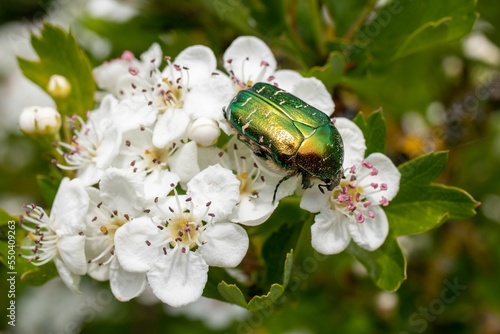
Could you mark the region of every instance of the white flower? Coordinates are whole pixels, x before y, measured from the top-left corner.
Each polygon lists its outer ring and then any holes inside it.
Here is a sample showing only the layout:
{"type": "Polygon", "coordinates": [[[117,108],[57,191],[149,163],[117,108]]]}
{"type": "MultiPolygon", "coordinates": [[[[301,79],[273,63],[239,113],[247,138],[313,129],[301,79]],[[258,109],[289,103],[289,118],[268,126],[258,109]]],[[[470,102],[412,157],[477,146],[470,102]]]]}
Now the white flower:
{"type": "Polygon", "coordinates": [[[146,274],[128,272],[122,268],[115,254],[115,233],[130,220],[143,215],[145,201],[143,180],[140,176],[129,171],[109,167],[105,172],[99,184],[99,189],[93,188],[87,188],[90,199],[90,207],[86,216],[87,228],[86,252],[88,261],[88,268],[87,273],[93,278],[100,281],[109,280],[112,291],[116,298],[122,301],[127,301],[139,295],[146,288],[146,274]]]}
{"type": "Polygon", "coordinates": [[[334,254],[343,251],[348,245],[351,238],[360,246],[370,251],[374,250],[382,245],[388,233],[389,226],[386,215],[381,206],[387,206],[396,195],[399,189],[400,173],[390,159],[381,153],[373,153],[364,159],[364,154],[366,148],[361,130],[352,122],[342,118],[336,118],[336,125],[342,137],[345,147],[344,176],[339,185],[330,192],[321,193],[316,187],[306,190],[301,201],[301,207],[311,212],[319,212],[315,217],[315,223],[311,226],[312,246],[319,252],[325,254],[334,254]]]}
{"type": "Polygon", "coordinates": [[[162,59],[162,52],[160,46],[154,43],[147,51],[141,54],[140,59],[136,59],[132,52],[126,50],[120,58],[114,59],[101,65],[93,70],[94,78],[98,87],[103,90],[112,94],[117,97],[124,97],[129,96],[134,89],[131,85],[134,81],[145,82],[150,84],[154,84],[157,78],[158,67],[161,63],[162,59]]]}
{"type": "Polygon", "coordinates": [[[75,135],[71,144],[63,142],[58,143],[58,153],[64,157],[67,165],[57,164],[59,168],[67,170],[77,170],[77,175],[84,185],[88,186],[98,183],[105,169],[110,166],[114,158],[118,155],[121,142],[122,133],[115,125],[112,119],[112,111],[117,106],[117,101],[112,95],[108,95],[103,99],[99,108],[89,113],[88,121],[86,123],[79,117],[74,118],[75,124],[77,120],[81,126],[78,130],[76,123],[74,129],[75,135]]]}
{"type": "Polygon", "coordinates": [[[164,302],[172,306],[181,306],[197,300],[201,295],[207,280],[208,266],[231,267],[238,265],[246,253],[249,241],[245,230],[238,225],[228,222],[227,218],[236,204],[238,197],[239,182],[229,170],[217,165],[209,167],[198,174],[188,183],[188,190],[186,195],[169,196],[164,202],[159,204],[162,208],[162,215],[158,217],[134,219],[118,230],[115,236],[116,253],[124,269],[133,272],[147,272],[148,281],[155,295],[164,302]]]}
{"type": "Polygon", "coordinates": [[[120,154],[114,162],[114,166],[125,169],[129,169],[144,176],[145,188],[145,192],[148,197],[162,197],[167,195],[171,189],[171,184],[176,184],[180,181],[184,186],[199,170],[197,159],[197,145],[193,142],[189,142],[185,144],[181,142],[172,142],[163,148],[159,148],[154,145],[152,140],[153,132],[150,128],[142,127],[138,129],[129,131],[123,134],[123,143],[120,150],[120,154]]]}
{"type": "Polygon", "coordinates": [[[85,244],[85,226],[84,217],[89,205],[89,198],[80,180],[64,178],[60,185],[54,201],[50,216],[46,215],[43,209],[34,205],[27,206],[27,215],[21,217],[22,226],[28,233],[28,240],[34,241],[34,245],[23,245],[20,249],[30,250],[32,254],[23,256],[35,265],[39,266],[53,260],[61,278],[72,291],[79,292],[80,276],[86,274],[87,264],[84,250],[85,244]],[[26,223],[35,224],[31,227],[26,223]]]}
{"type": "MultiPolygon", "coordinates": [[[[93,71],[98,85],[102,88],[111,92],[125,103],[130,115],[135,118],[147,115],[142,122],[134,121],[129,117],[124,116],[120,119],[128,124],[150,126],[156,121],[154,129],[153,142],[156,147],[162,148],[172,142],[187,138],[191,129],[191,138],[197,139],[201,137],[195,133],[200,129],[196,128],[190,128],[190,124],[200,118],[206,118],[218,122],[223,122],[222,108],[227,104],[232,96],[232,85],[230,79],[220,73],[216,68],[216,58],[212,51],[207,47],[199,45],[189,47],[184,50],[172,61],[170,57],[164,57],[168,64],[162,72],[158,67],[161,62],[161,51],[155,43],[148,51],[141,56],[141,61],[136,60],[130,52],[126,53],[120,58],[104,64],[93,71]],[[128,107],[130,100],[133,100],[134,107],[128,107]],[[149,109],[140,113],[136,110],[145,108],[149,109]]],[[[132,129],[129,125],[124,131],[132,129]]],[[[202,140],[201,144],[205,144],[202,134],[202,140]]]]}
{"type": "Polygon", "coordinates": [[[159,110],[158,121],[154,130],[153,143],[158,147],[163,147],[170,142],[187,136],[187,132],[191,129],[191,137],[197,140],[198,136],[194,133],[197,129],[189,128],[190,123],[196,119],[205,118],[218,122],[222,122],[223,118],[222,108],[227,105],[232,96],[231,81],[216,69],[216,57],[208,47],[197,45],[185,49],[177,56],[173,62],[167,57],[168,66],[162,71],[162,101],[165,107],[159,110]]]}
{"type": "Polygon", "coordinates": [[[293,194],[297,186],[298,178],[292,178],[281,184],[277,190],[275,203],[272,203],[273,197],[277,184],[286,174],[277,172],[269,173],[269,168],[265,168],[264,164],[252,152],[246,145],[233,136],[227,144],[227,155],[221,149],[199,149],[199,155],[200,165],[205,166],[220,163],[225,167],[234,171],[240,183],[239,192],[239,199],[238,203],[229,217],[231,221],[250,226],[256,226],[266,221],[274,211],[278,205],[279,200],[289,195],[293,194]]]}

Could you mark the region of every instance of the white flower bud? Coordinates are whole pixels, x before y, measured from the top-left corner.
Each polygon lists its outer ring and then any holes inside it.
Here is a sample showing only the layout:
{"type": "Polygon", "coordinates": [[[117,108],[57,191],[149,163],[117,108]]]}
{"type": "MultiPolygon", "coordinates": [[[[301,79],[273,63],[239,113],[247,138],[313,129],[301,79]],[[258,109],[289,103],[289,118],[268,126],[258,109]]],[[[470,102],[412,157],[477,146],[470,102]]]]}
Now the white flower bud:
{"type": "Polygon", "coordinates": [[[68,96],[70,94],[71,90],[71,86],[69,82],[64,76],[58,75],[52,75],[49,80],[47,87],[47,90],[50,95],[55,98],[64,98],[68,96]]]}
{"type": "Polygon", "coordinates": [[[20,116],[19,123],[21,131],[27,134],[38,134],[43,135],[54,134],[58,132],[61,126],[61,116],[54,108],[50,107],[41,107],[33,106],[24,109],[20,116]]]}
{"type": "Polygon", "coordinates": [[[209,146],[214,145],[219,137],[221,132],[219,127],[217,123],[213,120],[208,118],[199,118],[194,121],[191,126],[188,134],[189,138],[194,141],[198,144],[202,146],[209,146]]]}

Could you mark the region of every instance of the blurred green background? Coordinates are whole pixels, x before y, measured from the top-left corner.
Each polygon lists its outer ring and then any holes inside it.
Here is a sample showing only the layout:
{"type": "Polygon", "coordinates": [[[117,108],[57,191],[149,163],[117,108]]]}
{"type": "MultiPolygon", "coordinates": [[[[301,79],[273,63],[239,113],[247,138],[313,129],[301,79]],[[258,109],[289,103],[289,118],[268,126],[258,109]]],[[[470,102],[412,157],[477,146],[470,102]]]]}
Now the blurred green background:
{"type": "MultiPolygon", "coordinates": [[[[496,0],[418,0],[409,1],[337,0],[195,0],[191,1],[131,0],[127,1],[3,0],[0,4],[0,162],[0,206],[14,214],[21,212],[23,203],[45,204],[38,190],[35,175],[49,173],[41,148],[20,133],[16,122],[22,108],[32,105],[54,105],[50,99],[23,78],[16,66],[15,55],[30,57],[29,34],[44,19],[71,29],[95,66],[128,50],[138,55],[156,41],[161,44],[164,54],[174,57],[185,47],[195,44],[207,45],[215,51],[222,69],[222,53],[237,36],[256,35],[271,47],[281,68],[295,69],[305,76],[315,76],[322,80],[334,97],[337,116],[353,117],[359,110],[367,114],[381,108],[388,124],[388,154],[397,164],[433,150],[450,150],[450,161],[439,182],[463,188],[481,203],[476,217],[467,221],[451,221],[424,235],[404,237],[400,240],[408,259],[407,279],[396,293],[382,292],[371,282],[361,266],[345,253],[315,262],[314,268],[303,262],[305,273],[298,286],[286,295],[286,302],[267,312],[242,315],[243,319],[214,330],[192,312],[176,314],[145,298],[128,303],[112,302],[99,285],[88,281],[84,286],[96,296],[97,304],[88,305],[88,297],[75,306],[83,312],[64,312],[57,307],[47,308],[51,303],[71,303],[62,286],[44,293],[51,287],[28,288],[18,281],[19,299],[26,311],[18,309],[18,322],[39,324],[32,332],[105,333],[116,332],[191,333],[500,333],[500,167],[500,3],[496,0]],[[59,327],[57,319],[67,313],[69,321],[59,327]]],[[[7,302],[3,293],[0,299],[3,311],[7,302]]],[[[223,316],[229,317],[231,312],[220,309],[223,316]]],[[[7,327],[2,320],[0,330],[7,327]]]]}

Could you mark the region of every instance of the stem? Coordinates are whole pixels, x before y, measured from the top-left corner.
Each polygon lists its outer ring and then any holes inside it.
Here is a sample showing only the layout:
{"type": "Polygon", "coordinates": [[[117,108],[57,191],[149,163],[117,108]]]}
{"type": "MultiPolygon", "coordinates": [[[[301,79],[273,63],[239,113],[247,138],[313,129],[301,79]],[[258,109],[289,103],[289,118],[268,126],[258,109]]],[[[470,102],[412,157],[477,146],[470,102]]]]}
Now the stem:
{"type": "Polygon", "coordinates": [[[367,16],[371,13],[375,6],[376,2],[372,0],[370,0],[365,6],[357,18],[343,37],[343,38],[347,40],[351,40],[355,36],[354,35],[359,29],[365,21],[367,16]]]}

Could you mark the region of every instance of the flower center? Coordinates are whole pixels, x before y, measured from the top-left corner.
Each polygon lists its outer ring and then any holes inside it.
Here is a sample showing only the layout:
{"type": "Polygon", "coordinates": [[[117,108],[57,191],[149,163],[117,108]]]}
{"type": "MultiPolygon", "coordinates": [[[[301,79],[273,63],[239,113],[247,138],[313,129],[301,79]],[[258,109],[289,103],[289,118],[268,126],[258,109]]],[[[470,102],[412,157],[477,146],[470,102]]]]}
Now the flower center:
{"type": "Polygon", "coordinates": [[[145,149],[142,155],[147,170],[158,168],[158,166],[163,169],[167,168],[167,161],[169,154],[169,149],[161,149],[154,147],[145,149]]]}
{"type": "Polygon", "coordinates": [[[171,58],[167,56],[165,59],[167,62],[170,69],[169,76],[162,79],[162,84],[166,86],[160,90],[160,95],[163,99],[163,101],[167,108],[175,108],[179,109],[183,107],[185,97],[189,91],[189,68],[185,66],[181,66],[177,64],[171,64],[171,58]]]}
{"type": "Polygon", "coordinates": [[[260,66],[260,72],[251,72],[249,73],[247,64],[248,64],[251,58],[247,57],[241,62],[241,73],[240,71],[241,78],[236,77],[235,73],[233,69],[233,59],[228,59],[227,62],[230,67],[230,77],[234,83],[235,93],[237,93],[241,90],[251,87],[254,83],[259,82],[267,81],[270,82],[274,80],[274,76],[270,76],[265,80],[264,76],[269,65],[267,61],[261,59],[260,66]]]}
{"type": "Polygon", "coordinates": [[[168,79],[164,77],[163,81],[166,85],[166,89],[161,91],[160,95],[161,94],[165,103],[167,107],[179,109],[183,107],[184,101],[185,96],[188,90],[184,88],[179,84],[181,81],[179,77],[175,83],[168,79]]]}
{"type": "Polygon", "coordinates": [[[364,189],[348,179],[343,179],[340,183],[334,190],[331,195],[330,200],[331,205],[336,209],[346,214],[349,214],[356,210],[358,204],[364,201],[366,197],[362,196],[364,189]]]}
{"type": "Polygon", "coordinates": [[[114,235],[118,228],[125,224],[127,221],[126,219],[115,216],[108,221],[106,225],[101,225],[99,229],[101,233],[109,237],[110,241],[114,244],[114,235]]]}
{"type": "Polygon", "coordinates": [[[30,204],[27,208],[26,216],[20,215],[20,225],[28,232],[27,239],[32,243],[19,246],[21,250],[30,252],[30,254],[21,253],[19,254],[31,263],[38,266],[45,264],[54,258],[57,253],[57,243],[60,237],[50,228],[49,219],[42,208],[30,204]],[[35,226],[28,226],[32,224],[35,226]]]}
{"type": "Polygon", "coordinates": [[[200,235],[199,229],[201,226],[199,223],[191,221],[189,214],[174,218],[168,223],[167,229],[170,235],[174,240],[170,242],[170,246],[174,247],[178,244],[191,250],[199,245],[199,241],[200,235]]]}
{"type": "MultiPolygon", "coordinates": [[[[236,175],[240,183],[240,195],[245,195],[255,198],[259,196],[259,191],[265,184],[265,179],[261,172],[260,168],[258,166],[255,162],[251,165],[248,164],[246,156],[238,156],[239,150],[237,144],[234,144],[233,156],[235,163],[236,175]]],[[[227,167],[225,168],[232,169],[227,167]]]]}
{"type": "Polygon", "coordinates": [[[77,170],[93,164],[94,166],[98,148],[101,144],[101,140],[94,124],[90,118],[89,123],[85,124],[84,120],[78,116],[74,116],[71,118],[73,123],[72,125],[75,134],[72,139],[72,143],[57,142],[57,151],[65,160],[68,165],[63,165],[59,163],[54,158],[53,162],[58,167],[65,170],[77,170]]]}

